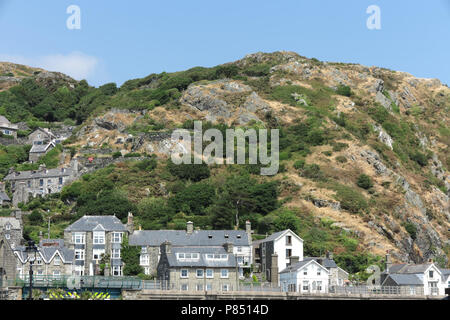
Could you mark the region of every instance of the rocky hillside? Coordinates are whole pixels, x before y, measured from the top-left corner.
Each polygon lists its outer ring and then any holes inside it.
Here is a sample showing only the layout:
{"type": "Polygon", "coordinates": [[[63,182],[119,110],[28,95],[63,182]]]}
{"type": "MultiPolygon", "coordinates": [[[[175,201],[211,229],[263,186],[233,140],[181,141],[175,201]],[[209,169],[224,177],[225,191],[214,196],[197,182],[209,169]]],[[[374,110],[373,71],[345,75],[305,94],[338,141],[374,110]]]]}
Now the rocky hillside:
{"type": "MultiPolygon", "coordinates": [[[[436,79],[421,79],[407,73],[353,64],[324,62],[306,58],[292,52],[253,53],[238,61],[211,68],[194,68],[183,72],[154,74],[142,79],[129,80],[119,89],[110,84],[94,90],[76,103],[79,110],[89,110],[84,121],[66,146],[71,148],[73,154],[106,157],[118,152],[157,155],[163,164],[169,153],[179,147],[178,141],[171,141],[169,132],[178,127],[192,129],[192,120],[203,120],[206,126],[222,129],[235,127],[280,128],[280,173],[263,181],[278,181],[278,200],[281,207],[300,213],[307,212],[333,229],[344,230],[354,235],[359,241],[357,250],[382,256],[388,249],[398,261],[423,261],[432,258],[446,265],[450,252],[449,232],[450,226],[450,155],[449,151],[450,137],[450,89],[436,79]]],[[[133,189],[133,193],[168,199],[174,191],[155,191],[154,184],[164,184],[164,178],[155,178],[153,186],[145,185],[133,189]]],[[[227,172],[219,166],[212,166],[210,175],[216,179],[227,172]]],[[[267,213],[259,213],[253,225],[261,226],[268,222],[267,213]]],[[[253,174],[254,179],[263,179],[253,174]]],[[[340,253],[336,244],[335,252],[340,253]]]]}

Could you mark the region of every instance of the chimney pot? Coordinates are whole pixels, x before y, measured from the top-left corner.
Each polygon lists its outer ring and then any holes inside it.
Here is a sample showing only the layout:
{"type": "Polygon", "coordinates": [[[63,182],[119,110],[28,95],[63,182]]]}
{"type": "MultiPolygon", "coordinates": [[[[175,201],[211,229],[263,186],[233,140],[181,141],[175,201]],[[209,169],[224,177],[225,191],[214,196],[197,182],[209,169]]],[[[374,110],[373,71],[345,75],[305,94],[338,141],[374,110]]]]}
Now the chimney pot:
{"type": "Polygon", "coordinates": [[[187,224],[187,234],[192,234],[193,232],[193,223],[192,221],[188,221],[187,224]]]}

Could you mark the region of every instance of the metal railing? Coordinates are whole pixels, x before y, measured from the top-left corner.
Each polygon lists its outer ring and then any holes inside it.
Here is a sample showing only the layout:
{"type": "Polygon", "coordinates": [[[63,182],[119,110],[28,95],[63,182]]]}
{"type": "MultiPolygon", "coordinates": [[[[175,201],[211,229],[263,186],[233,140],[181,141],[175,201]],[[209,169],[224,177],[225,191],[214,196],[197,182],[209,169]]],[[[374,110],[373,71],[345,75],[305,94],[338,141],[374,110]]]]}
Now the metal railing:
{"type": "Polygon", "coordinates": [[[331,286],[329,289],[329,293],[341,294],[356,295],[398,295],[407,296],[424,295],[424,288],[419,286],[418,287],[396,286],[331,286]]]}
{"type": "MultiPolygon", "coordinates": [[[[111,288],[135,290],[139,290],[142,289],[142,280],[136,277],[116,277],[94,276],[33,276],[33,287],[48,288],[101,288],[106,289],[111,288]]],[[[8,281],[8,285],[10,286],[29,287],[29,276],[25,276],[23,277],[8,281]]]]}

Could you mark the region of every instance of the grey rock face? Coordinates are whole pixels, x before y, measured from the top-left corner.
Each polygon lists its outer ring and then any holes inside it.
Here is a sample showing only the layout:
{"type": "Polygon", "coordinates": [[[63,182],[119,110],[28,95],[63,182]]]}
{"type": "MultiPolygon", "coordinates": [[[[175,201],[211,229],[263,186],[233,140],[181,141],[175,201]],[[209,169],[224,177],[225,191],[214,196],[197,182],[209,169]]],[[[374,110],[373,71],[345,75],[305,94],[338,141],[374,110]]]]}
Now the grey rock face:
{"type": "Polygon", "coordinates": [[[325,207],[329,207],[334,210],[339,211],[341,210],[341,207],[340,202],[336,202],[320,199],[313,199],[312,202],[315,206],[320,208],[325,207]]]}
{"type": "Polygon", "coordinates": [[[375,124],[373,127],[376,132],[378,132],[378,140],[387,146],[392,150],[393,148],[393,140],[391,136],[386,132],[385,132],[381,126],[375,124]]]}

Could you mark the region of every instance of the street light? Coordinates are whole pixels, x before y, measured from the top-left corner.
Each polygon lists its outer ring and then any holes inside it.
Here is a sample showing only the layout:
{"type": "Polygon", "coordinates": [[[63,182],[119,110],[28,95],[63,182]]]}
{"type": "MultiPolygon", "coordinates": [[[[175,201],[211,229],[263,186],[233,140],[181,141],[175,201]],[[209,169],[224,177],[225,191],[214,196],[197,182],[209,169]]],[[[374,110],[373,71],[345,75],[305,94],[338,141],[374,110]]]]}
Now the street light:
{"type": "Polygon", "coordinates": [[[33,272],[32,267],[34,262],[36,258],[36,254],[38,250],[37,246],[35,245],[34,241],[30,240],[29,240],[25,250],[26,253],[29,258],[30,267],[29,274],[30,279],[29,280],[29,289],[30,291],[28,300],[32,300],[32,290],[33,272]]]}

